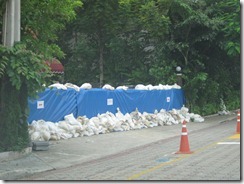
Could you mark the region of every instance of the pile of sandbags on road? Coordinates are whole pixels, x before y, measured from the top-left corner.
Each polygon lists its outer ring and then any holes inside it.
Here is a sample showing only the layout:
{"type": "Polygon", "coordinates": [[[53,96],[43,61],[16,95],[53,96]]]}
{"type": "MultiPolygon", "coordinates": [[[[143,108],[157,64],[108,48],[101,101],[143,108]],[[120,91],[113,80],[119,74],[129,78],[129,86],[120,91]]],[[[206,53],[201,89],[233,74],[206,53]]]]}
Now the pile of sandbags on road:
{"type": "Polygon", "coordinates": [[[42,141],[55,140],[66,139],[80,136],[84,129],[80,122],[75,119],[73,115],[74,114],[66,115],[64,121],[60,121],[56,123],[42,120],[34,121],[28,126],[28,128],[31,140],[42,141]]]}
{"type": "Polygon", "coordinates": [[[57,123],[42,120],[34,121],[29,125],[29,133],[32,141],[44,141],[53,140],[68,139],[73,137],[88,136],[103,134],[111,132],[117,132],[133,130],[145,128],[151,128],[157,126],[164,126],[178,124],[183,122],[183,120],[197,122],[202,122],[205,120],[199,114],[188,113],[188,108],[183,107],[179,110],[173,109],[172,111],[167,111],[163,109],[159,111],[155,111],[154,113],[140,112],[136,109],[134,112],[124,114],[120,112],[119,108],[117,108],[117,112],[114,114],[110,112],[103,113],[89,119],[85,116],[80,116],[76,119],[72,114],[65,116],[63,121],[55,122],[57,123]]]}

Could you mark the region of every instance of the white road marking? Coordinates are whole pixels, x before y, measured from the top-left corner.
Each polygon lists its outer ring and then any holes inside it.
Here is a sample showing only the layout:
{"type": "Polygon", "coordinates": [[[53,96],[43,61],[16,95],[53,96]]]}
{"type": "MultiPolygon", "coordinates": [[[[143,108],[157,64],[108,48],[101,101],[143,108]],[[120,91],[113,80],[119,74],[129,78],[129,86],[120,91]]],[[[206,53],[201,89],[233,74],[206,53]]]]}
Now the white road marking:
{"type": "Polygon", "coordinates": [[[219,142],[216,144],[240,144],[240,142],[219,142]]]}

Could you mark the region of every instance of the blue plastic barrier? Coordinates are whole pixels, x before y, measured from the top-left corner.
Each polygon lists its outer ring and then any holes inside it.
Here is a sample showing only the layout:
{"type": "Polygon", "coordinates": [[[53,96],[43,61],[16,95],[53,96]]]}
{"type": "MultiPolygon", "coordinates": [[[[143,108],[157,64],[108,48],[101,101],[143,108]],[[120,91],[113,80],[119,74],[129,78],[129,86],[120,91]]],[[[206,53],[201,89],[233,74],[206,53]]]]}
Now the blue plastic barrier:
{"type": "Polygon", "coordinates": [[[75,117],[82,116],[86,116],[90,118],[109,111],[109,112],[116,113],[118,107],[123,114],[132,112],[137,108],[141,112],[145,112],[152,113],[156,110],[164,109],[168,111],[173,109],[180,109],[185,103],[185,99],[183,90],[179,89],[161,90],[131,90],[133,89],[125,90],[106,90],[98,88],[94,88],[89,90],[82,90],[82,89],[78,92],[72,89],[65,90],[51,89],[53,90],[47,89],[42,93],[39,94],[39,99],[32,101],[34,100],[29,99],[29,103],[30,113],[28,120],[29,123],[35,120],[44,119],[42,120],[55,122],[63,120],[64,116],[73,113],[75,117]]]}
{"type": "Polygon", "coordinates": [[[108,111],[116,114],[118,106],[123,114],[134,111],[136,108],[141,112],[145,112],[152,113],[156,110],[167,109],[165,110],[180,109],[185,102],[183,91],[178,89],[164,90],[150,90],[152,91],[146,90],[116,90],[112,91],[100,89],[93,89],[89,90],[81,90],[77,98],[78,111],[77,115],[82,116],[86,115],[89,118],[96,116],[99,112],[101,114],[108,111]]]}
{"type": "Polygon", "coordinates": [[[28,119],[29,124],[30,123],[34,120],[38,120],[42,119],[46,121],[49,121],[56,122],[64,119],[64,116],[73,113],[75,117],[77,114],[77,93],[75,90],[71,89],[65,90],[51,89],[47,88],[44,92],[38,94],[39,98],[37,99],[33,99],[29,98],[28,103],[30,111],[28,119]]]}

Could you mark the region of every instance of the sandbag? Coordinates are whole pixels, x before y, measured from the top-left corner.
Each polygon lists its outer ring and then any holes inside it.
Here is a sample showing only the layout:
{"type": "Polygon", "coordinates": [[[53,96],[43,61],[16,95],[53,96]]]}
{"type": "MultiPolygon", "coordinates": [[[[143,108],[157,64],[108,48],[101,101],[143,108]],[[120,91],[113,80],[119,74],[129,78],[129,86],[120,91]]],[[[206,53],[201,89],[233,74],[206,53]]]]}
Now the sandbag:
{"type": "Polygon", "coordinates": [[[67,115],[64,117],[65,121],[71,125],[80,125],[79,121],[76,119],[75,118],[72,112],[71,114],[67,115]]]}

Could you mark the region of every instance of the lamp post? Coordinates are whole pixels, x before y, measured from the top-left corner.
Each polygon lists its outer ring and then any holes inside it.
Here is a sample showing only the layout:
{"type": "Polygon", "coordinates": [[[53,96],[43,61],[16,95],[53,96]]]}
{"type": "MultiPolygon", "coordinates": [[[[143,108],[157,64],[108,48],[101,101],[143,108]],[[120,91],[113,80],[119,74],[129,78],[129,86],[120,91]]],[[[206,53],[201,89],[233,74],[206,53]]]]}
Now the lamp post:
{"type": "Polygon", "coordinates": [[[182,76],[181,67],[179,66],[177,66],[176,69],[177,80],[177,84],[182,87],[182,76]]]}

